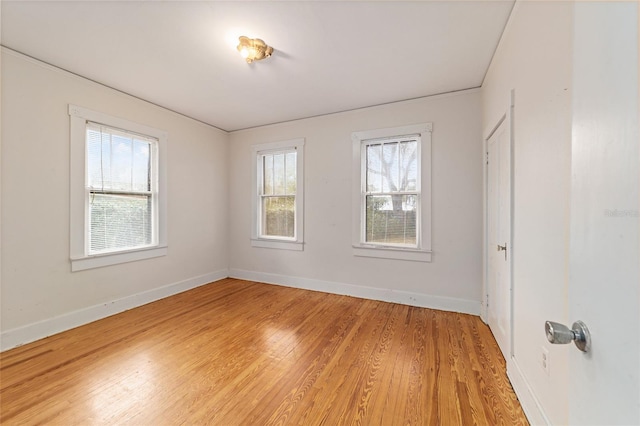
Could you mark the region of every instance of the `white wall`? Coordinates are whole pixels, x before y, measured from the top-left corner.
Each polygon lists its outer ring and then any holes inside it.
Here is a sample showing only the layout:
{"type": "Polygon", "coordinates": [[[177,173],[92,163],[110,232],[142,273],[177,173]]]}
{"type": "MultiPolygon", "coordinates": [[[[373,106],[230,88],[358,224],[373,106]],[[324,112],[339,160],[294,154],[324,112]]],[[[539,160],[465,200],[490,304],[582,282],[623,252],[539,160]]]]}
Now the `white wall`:
{"type": "Polygon", "coordinates": [[[514,357],[508,364],[509,374],[531,422],[568,423],[567,399],[568,385],[566,378],[569,351],[564,347],[547,344],[544,332],[544,320],[551,320],[567,323],[567,292],[571,130],[572,6],[571,2],[517,2],[482,88],[483,126],[485,136],[508,107],[511,88],[515,90],[514,133],[514,216],[513,269],[514,357]],[[550,375],[546,374],[541,365],[541,349],[544,345],[549,351],[550,375]]]}
{"type": "Polygon", "coordinates": [[[221,131],[4,49],[2,53],[2,250],[1,311],[2,349],[26,342],[198,285],[227,276],[228,257],[227,248],[228,135],[221,131]],[[168,223],[169,255],[159,258],[71,273],[69,257],[69,117],[66,106],[71,103],[168,131],[168,223]]]}
{"type": "Polygon", "coordinates": [[[480,93],[476,90],[397,103],[235,132],[230,137],[230,271],[232,276],[373,298],[475,313],[479,313],[481,296],[482,182],[482,154],[480,93]],[[433,202],[432,236],[433,261],[429,263],[356,257],[352,253],[351,197],[352,191],[352,132],[418,123],[433,122],[432,154],[433,202]],[[250,247],[251,219],[251,145],[305,137],[305,210],[304,214],[305,250],[300,252],[250,247]]]}

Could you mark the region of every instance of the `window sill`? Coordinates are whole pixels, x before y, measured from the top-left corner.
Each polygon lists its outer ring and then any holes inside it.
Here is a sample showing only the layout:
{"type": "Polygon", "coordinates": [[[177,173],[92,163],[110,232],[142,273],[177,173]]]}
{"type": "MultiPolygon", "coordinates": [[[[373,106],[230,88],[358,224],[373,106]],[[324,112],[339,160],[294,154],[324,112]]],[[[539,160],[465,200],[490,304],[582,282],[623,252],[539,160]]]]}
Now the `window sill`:
{"type": "Polygon", "coordinates": [[[288,241],[277,240],[263,239],[251,239],[251,247],[268,248],[298,251],[303,251],[304,247],[304,242],[288,241]]]}
{"type": "Polygon", "coordinates": [[[363,246],[353,245],[353,252],[354,256],[363,257],[368,257],[399,260],[423,262],[431,262],[432,252],[416,249],[393,248],[387,247],[363,246]]]}
{"type": "Polygon", "coordinates": [[[142,249],[125,252],[112,253],[76,258],[71,258],[71,268],[72,272],[79,271],[113,265],[147,259],[166,255],[168,251],[167,246],[155,247],[142,249]]]}

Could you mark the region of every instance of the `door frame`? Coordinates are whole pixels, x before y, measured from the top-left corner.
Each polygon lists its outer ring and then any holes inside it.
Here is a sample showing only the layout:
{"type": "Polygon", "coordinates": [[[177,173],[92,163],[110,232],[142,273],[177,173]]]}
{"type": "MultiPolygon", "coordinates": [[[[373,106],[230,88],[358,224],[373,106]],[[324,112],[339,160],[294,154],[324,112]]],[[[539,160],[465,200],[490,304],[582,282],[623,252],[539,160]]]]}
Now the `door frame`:
{"type": "Polygon", "coordinates": [[[489,263],[488,230],[489,225],[488,216],[488,141],[501,124],[506,123],[509,138],[510,150],[509,166],[510,178],[510,216],[508,250],[509,248],[508,263],[509,267],[508,286],[510,291],[508,312],[509,318],[509,353],[504,355],[507,362],[514,354],[514,334],[513,330],[514,316],[513,308],[514,290],[514,274],[513,261],[515,252],[514,245],[514,166],[514,122],[515,90],[511,89],[509,98],[505,112],[497,119],[492,121],[493,125],[484,130],[483,135],[483,218],[483,267],[482,288],[481,319],[488,325],[488,299],[489,293],[488,280],[489,263]]]}

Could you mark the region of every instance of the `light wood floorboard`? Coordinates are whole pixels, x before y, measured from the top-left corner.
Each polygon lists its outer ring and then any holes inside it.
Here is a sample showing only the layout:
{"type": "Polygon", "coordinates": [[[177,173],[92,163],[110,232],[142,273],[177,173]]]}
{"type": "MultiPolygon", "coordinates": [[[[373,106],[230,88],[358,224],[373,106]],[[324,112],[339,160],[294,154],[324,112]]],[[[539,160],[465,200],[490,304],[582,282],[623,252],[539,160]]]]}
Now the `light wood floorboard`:
{"type": "Polygon", "coordinates": [[[528,424],[505,373],[505,362],[489,329],[478,317],[231,279],[221,280],[0,354],[0,421],[5,425],[22,424],[245,425],[522,425],[528,424]]]}

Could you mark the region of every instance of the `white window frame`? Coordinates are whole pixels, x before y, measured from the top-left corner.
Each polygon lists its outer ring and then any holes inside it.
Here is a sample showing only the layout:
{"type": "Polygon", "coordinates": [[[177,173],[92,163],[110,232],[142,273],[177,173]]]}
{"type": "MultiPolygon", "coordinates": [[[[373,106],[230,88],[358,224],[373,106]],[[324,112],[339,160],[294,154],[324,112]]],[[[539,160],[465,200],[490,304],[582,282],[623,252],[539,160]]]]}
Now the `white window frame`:
{"type": "Polygon", "coordinates": [[[432,253],[431,248],[431,144],[432,122],[419,124],[355,132],[352,133],[353,175],[352,212],[352,239],[353,255],[359,256],[413,261],[430,262],[432,253]],[[420,139],[418,148],[419,156],[418,170],[421,179],[417,187],[419,205],[416,214],[416,246],[407,246],[396,244],[383,244],[366,242],[365,236],[366,212],[366,172],[367,168],[366,161],[365,147],[370,144],[383,139],[399,139],[409,135],[418,135],[420,139]]]}
{"type": "Polygon", "coordinates": [[[251,245],[255,247],[302,251],[304,246],[303,226],[304,208],[304,137],[290,140],[254,145],[252,147],[252,224],[251,245]],[[290,151],[296,150],[296,178],[295,211],[294,217],[295,223],[294,237],[261,236],[262,215],[262,207],[260,189],[262,185],[262,164],[258,160],[262,155],[290,151]]]}
{"type": "Polygon", "coordinates": [[[129,262],[167,255],[167,232],[166,159],[168,134],[164,131],[75,105],[70,104],[68,110],[70,117],[70,248],[71,271],[78,271],[129,262]],[[86,185],[87,174],[86,153],[86,134],[87,122],[93,122],[117,129],[150,137],[157,140],[157,190],[153,195],[156,218],[154,226],[154,244],[148,247],[89,255],[88,244],[89,216],[89,192],[86,185]]]}

